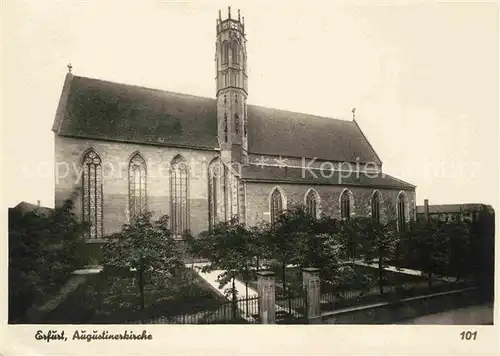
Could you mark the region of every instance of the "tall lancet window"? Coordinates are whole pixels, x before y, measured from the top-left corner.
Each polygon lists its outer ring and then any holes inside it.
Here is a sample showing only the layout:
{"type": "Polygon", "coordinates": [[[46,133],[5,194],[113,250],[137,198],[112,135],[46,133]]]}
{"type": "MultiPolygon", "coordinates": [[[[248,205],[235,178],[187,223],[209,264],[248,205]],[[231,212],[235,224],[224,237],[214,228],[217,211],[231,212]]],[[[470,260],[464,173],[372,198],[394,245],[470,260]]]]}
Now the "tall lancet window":
{"type": "Polygon", "coordinates": [[[219,183],[222,175],[220,159],[216,159],[210,163],[208,171],[209,177],[208,181],[209,187],[208,186],[209,198],[209,224],[210,230],[218,222],[220,217],[218,211],[220,202],[218,198],[219,192],[219,183]]]}
{"type": "Polygon", "coordinates": [[[239,64],[239,47],[238,42],[234,41],[233,40],[231,48],[232,50],[232,60],[233,64],[239,64]]]}
{"type": "Polygon", "coordinates": [[[102,163],[100,158],[95,151],[91,150],[84,156],[83,163],[83,177],[82,181],[83,201],[83,221],[89,223],[89,228],[86,234],[87,238],[94,239],[102,238],[102,234],[103,227],[102,223],[103,217],[102,204],[103,200],[102,195],[102,163]]]}
{"type": "Polygon", "coordinates": [[[171,228],[173,236],[177,238],[181,238],[186,230],[189,230],[189,212],[188,189],[188,169],[187,162],[180,156],[176,156],[171,163],[171,228]]]}
{"type": "Polygon", "coordinates": [[[306,193],[305,200],[305,204],[306,212],[310,215],[316,220],[319,216],[319,196],[317,192],[313,189],[311,189],[306,193]]]}
{"type": "Polygon", "coordinates": [[[227,64],[228,62],[228,42],[226,41],[225,40],[222,44],[222,52],[221,50],[222,58],[222,64],[227,64]]]}
{"type": "Polygon", "coordinates": [[[281,191],[277,188],[275,188],[272,192],[270,198],[270,211],[271,223],[277,222],[276,221],[281,213],[284,209],[284,205],[285,203],[283,195],[281,191]]]}
{"type": "Polygon", "coordinates": [[[408,214],[408,203],[406,195],[404,192],[400,192],[397,199],[397,217],[398,231],[403,232],[407,231],[406,230],[406,222],[408,214]]]}
{"type": "Polygon", "coordinates": [[[375,191],[372,196],[371,203],[371,216],[373,221],[377,223],[380,223],[380,206],[381,196],[379,192],[375,191]]]}
{"type": "Polygon", "coordinates": [[[146,163],[143,157],[137,152],[130,161],[129,168],[129,214],[131,221],[139,214],[143,212],[147,209],[146,182],[147,174],[146,167],[146,163]]]}
{"type": "Polygon", "coordinates": [[[353,204],[353,196],[351,191],[347,189],[345,189],[342,193],[340,198],[341,218],[343,220],[349,220],[351,216],[352,212],[353,204]]]}

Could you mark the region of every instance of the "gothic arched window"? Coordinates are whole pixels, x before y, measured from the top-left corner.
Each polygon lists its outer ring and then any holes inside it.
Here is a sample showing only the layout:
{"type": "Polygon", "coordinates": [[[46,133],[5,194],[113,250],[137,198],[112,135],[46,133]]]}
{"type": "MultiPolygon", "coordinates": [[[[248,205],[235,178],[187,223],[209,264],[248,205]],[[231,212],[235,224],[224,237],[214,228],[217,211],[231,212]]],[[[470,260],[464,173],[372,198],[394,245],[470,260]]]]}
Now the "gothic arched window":
{"type": "Polygon", "coordinates": [[[284,198],[280,190],[276,187],[272,192],[270,198],[270,212],[271,222],[274,223],[284,209],[284,207],[285,203],[284,198]]]}
{"type": "Polygon", "coordinates": [[[313,189],[309,189],[309,190],[306,194],[305,198],[305,202],[306,212],[310,215],[316,220],[319,216],[319,196],[317,192],[313,189]]]}
{"type": "Polygon", "coordinates": [[[248,127],[247,112],[246,101],[244,104],[243,114],[244,118],[244,135],[247,136],[248,127]]]}
{"type": "Polygon", "coordinates": [[[209,227],[212,228],[217,222],[219,218],[219,212],[218,214],[219,206],[218,207],[219,201],[218,197],[219,193],[219,184],[222,173],[220,160],[216,159],[210,163],[208,171],[209,175],[209,179],[208,183],[209,185],[208,189],[209,195],[209,227]]]}
{"type": "Polygon", "coordinates": [[[408,215],[408,201],[405,193],[404,192],[400,192],[397,199],[397,217],[398,231],[403,232],[407,231],[406,230],[406,223],[408,215]]]}
{"type": "Polygon", "coordinates": [[[93,239],[102,238],[102,232],[103,228],[102,221],[103,216],[102,205],[103,200],[102,195],[102,163],[101,159],[94,150],[90,150],[84,157],[83,162],[83,177],[82,181],[83,201],[83,221],[89,223],[89,229],[87,233],[87,237],[93,239]]]}
{"type": "Polygon", "coordinates": [[[349,220],[352,213],[353,203],[353,196],[351,191],[347,189],[345,189],[342,193],[340,198],[341,218],[343,220],[349,220]]]}
{"type": "Polygon", "coordinates": [[[235,64],[239,64],[239,47],[238,42],[234,41],[233,40],[231,48],[232,50],[232,63],[235,64]]]}
{"type": "Polygon", "coordinates": [[[131,220],[136,217],[137,214],[144,212],[147,208],[146,183],[147,172],[146,171],[146,163],[143,157],[138,152],[130,159],[129,170],[129,215],[131,220]]]}
{"type": "Polygon", "coordinates": [[[378,224],[380,221],[380,203],[381,197],[379,192],[375,191],[372,196],[371,205],[371,214],[373,221],[377,222],[378,224]]]}
{"type": "Polygon", "coordinates": [[[227,117],[227,113],[224,113],[224,129],[225,139],[225,143],[229,142],[228,141],[228,128],[227,117]]]}
{"type": "Polygon", "coordinates": [[[181,238],[185,231],[189,229],[188,181],[188,169],[187,162],[180,156],[176,156],[171,163],[171,228],[173,236],[177,238],[181,238]]]}
{"type": "Polygon", "coordinates": [[[222,64],[227,64],[228,62],[228,52],[229,46],[227,41],[224,41],[222,44],[222,64]]]}

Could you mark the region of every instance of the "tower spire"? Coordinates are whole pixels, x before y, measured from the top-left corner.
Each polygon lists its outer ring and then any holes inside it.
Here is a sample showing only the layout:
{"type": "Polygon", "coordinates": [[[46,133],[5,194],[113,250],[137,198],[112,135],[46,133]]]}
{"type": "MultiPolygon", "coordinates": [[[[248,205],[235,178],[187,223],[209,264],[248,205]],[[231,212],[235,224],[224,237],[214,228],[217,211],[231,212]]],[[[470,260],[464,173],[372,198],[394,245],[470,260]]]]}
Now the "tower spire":
{"type": "Polygon", "coordinates": [[[236,17],[232,19],[231,6],[228,6],[228,17],[220,20],[221,14],[219,10],[219,22],[217,27],[216,50],[215,60],[216,64],[216,87],[218,132],[221,155],[221,159],[225,162],[248,162],[247,117],[247,108],[246,104],[247,96],[247,64],[246,41],[241,13],[238,8],[236,17]]]}

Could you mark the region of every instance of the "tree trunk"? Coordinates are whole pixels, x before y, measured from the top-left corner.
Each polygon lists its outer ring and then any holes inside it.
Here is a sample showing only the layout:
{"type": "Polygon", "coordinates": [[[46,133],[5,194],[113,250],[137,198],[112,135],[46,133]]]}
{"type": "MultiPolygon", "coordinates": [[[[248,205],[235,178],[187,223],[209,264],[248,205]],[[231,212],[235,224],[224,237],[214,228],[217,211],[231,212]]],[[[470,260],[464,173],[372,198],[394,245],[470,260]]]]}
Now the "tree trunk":
{"type": "Polygon", "coordinates": [[[379,247],[378,269],[379,273],[379,288],[380,294],[383,294],[383,266],[382,261],[381,250],[379,247]]]}
{"type": "Polygon", "coordinates": [[[142,262],[141,265],[138,271],[139,282],[140,298],[140,306],[141,318],[143,318],[144,311],[145,307],[144,287],[144,273],[142,265],[142,262]]]}
{"type": "Polygon", "coordinates": [[[249,316],[248,303],[248,281],[245,281],[245,293],[246,299],[245,297],[246,311],[246,315],[249,316]]]}
{"type": "Polygon", "coordinates": [[[282,263],[282,278],[283,290],[283,294],[286,295],[286,263],[284,260],[282,263]]]}
{"type": "Polygon", "coordinates": [[[232,319],[236,321],[237,305],[235,282],[235,278],[233,275],[232,282],[232,319]]]}
{"type": "Polygon", "coordinates": [[[428,272],[427,270],[428,278],[428,287],[430,291],[432,288],[432,256],[429,256],[428,265],[428,272]]]}

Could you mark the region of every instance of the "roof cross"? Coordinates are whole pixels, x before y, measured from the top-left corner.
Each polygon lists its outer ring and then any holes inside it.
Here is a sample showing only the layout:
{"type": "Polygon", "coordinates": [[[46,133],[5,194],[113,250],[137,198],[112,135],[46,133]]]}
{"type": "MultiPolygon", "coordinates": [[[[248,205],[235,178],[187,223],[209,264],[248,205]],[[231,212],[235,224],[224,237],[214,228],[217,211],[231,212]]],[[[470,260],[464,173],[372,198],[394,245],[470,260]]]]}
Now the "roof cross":
{"type": "Polygon", "coordinates": [[[67,66],[69,74],[70,73],[72,73],[72,68],[73,68],[70,62],[67,66]]]}

